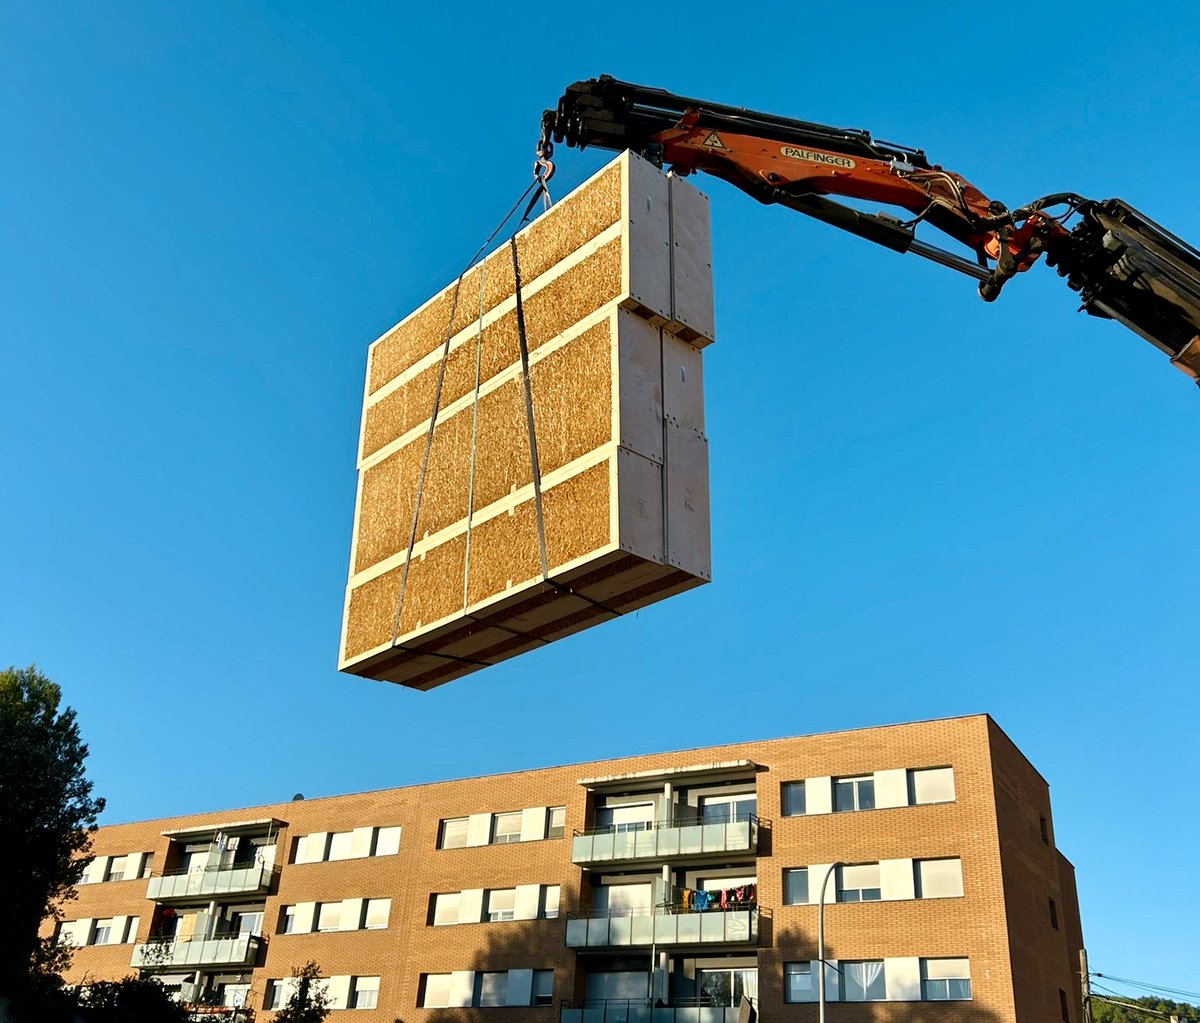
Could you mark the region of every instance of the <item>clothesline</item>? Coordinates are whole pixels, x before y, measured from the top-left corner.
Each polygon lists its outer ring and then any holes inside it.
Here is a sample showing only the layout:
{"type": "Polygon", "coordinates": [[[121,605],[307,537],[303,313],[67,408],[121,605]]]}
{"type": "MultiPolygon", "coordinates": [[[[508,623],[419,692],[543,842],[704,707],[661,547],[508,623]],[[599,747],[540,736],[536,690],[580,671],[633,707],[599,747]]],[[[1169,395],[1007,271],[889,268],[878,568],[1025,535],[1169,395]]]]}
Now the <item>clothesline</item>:
{"type": "Polygon", "coordinates": [[[735,910],[753,907],[757,902],[757,883],[748,883],[729,888],[716,890],[692,889],[685,887],[671,887],[664,901],[663,907],[669,912],[682,913],[735,910]]]}

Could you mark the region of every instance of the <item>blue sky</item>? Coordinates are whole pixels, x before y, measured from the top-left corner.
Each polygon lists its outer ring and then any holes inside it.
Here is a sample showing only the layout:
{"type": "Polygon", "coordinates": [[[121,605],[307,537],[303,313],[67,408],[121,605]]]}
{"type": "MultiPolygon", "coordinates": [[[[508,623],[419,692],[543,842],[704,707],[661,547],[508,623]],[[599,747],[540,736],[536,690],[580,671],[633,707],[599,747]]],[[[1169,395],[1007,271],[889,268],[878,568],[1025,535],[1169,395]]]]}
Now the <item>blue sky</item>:
{"type": "MultiPolygon", "coordinates": [[[[1058,189],[1126,199],[1188,240],[1200,241],[1194,170],[1200,162],[1200,9],[1191,3],[1033,5],[953,13],[880,5],[744,13],[728,5],[426,6],[112,3],[9,4],[0,38],[0,217],[0,482],[0,663],[36,663],[61,683],[91,745],[90,768],[111,822],[665,749],[989,711],[1051,782],[1059,844],[1076,865],[1091,963],[1103,972],[1200,990],[1193,924],[1200,906],[1191,877],[1200,834],[1190,760],[1199,703],[1196,632],[1199,391],[1135,334],[1075,313],[1075,296],[1043,266],[1013,283],[996,306],[980,303],[969,280],[752,201],[716,180],[698,182],[712,197],[718,343],[705,353],[715,578],[713,585],[426,695],[336,674],[335,662],[353,504],[355,443],[367,343],[453,277],[525,184],[540,114],[572,80],[605,73],[682,93],[869,131],[917,147],[1011,206],[1058,189]]],[[[559,151],[559,196],[603,164],[607,154],[559,151]]]]}

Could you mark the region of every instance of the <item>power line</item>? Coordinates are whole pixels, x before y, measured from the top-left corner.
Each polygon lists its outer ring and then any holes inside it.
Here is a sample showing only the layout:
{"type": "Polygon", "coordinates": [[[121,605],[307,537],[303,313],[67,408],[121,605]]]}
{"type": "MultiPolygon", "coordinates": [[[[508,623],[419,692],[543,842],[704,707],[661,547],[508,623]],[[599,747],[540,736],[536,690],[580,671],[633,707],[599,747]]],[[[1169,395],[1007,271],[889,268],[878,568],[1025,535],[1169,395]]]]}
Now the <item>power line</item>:
{"type": "Polygon", "coordinates": [[[1168,1020],[1174,1018],[1169,1013],[1148,1009],[1139,1005],[1103,995],[1093,993],[1092,1000],[1120,1007],[1136,1013],[1168,1020]]]}
{"type": "Polygon", "coordinates": [[[1200,992],[1172,988],[1105,974],[1093,972],[1091,976],[1146,990],[1155,993],[1163,993],[1196,999],[1200,1000],[1200,992]]]}

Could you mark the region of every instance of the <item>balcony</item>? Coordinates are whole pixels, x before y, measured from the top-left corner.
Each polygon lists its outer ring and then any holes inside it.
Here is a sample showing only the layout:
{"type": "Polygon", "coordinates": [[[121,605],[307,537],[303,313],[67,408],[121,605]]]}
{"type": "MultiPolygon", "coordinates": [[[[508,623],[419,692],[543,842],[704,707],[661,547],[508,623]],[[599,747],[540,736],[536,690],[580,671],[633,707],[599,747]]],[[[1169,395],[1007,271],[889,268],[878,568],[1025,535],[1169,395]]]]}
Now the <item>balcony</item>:
{"type": "Polygon", "coordinates": [[[149,879],[146,898],[158,902],[216,896],[261,894],[268,890],[272,876],[272,868],[263,863],[246,866],[173,873],[153,876],[149,879]]]}
{"type": "Polygon", "coordinates": [[[693,860],[723,857],[730,854],[756,854],[760,819],[751,815],[745,819],[719,823],[668,820],[652,822],[643,830],[616,830],[609,828],[574,833],[572,840],[572,863],[582,867],[686,858],[693,860]]]}
{"type": "Polygon", "coordinates": [[[207,939],[191,939],[185,940],[159,939],[134,946],[131,966],[148,970],[184,967],[232,966],[250,966],[255,964],[262,941],[260,937],[252,935],[228,935],[207,939]]]}
{"type": "Polygon", "coordinates": [[[584,1002],[582,1006],[566,1005],[560,1011],[560,1023],[738,1023],[740,1007],[702,1004],[697,1000],[685,1000],[666,1006],[653,1006],[647,999],[608,999],[584,1002]]]}
{"type": "Polygon", "coordinates": [[[661,909],[608,916],[574,916],[567,919],[565,944],[569,949],[602,949],[657,946],[660,950],[676,946],[730,945],[753,945],[757,943],[759,917],[757,907],[699,912],[669,913],[661,909]]]}

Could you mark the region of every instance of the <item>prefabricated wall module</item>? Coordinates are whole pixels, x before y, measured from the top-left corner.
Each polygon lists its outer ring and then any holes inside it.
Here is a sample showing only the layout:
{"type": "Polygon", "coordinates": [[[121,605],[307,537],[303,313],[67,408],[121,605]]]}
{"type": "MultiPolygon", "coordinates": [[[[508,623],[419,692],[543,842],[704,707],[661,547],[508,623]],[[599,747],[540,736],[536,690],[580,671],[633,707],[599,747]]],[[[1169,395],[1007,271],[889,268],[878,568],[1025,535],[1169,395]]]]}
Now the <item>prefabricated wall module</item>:
{"type": "Polygon", "coordinates": [[[714,339],[708,201],[697,189],[626,152],[519,232],[516,239],[530,369],[526,381],[520,356],[514,265],[508,242],[373,343],[369,351],[358,463],[358,484],[339,669],[425,690],[710,580],[708,464],[703,415],[701,350],[714,339]],[[533,475],[527,398],[531,399],[540,488],[533,475]],[[431,442],[429,428],[440,375],[442,384],[431,442]]]}

